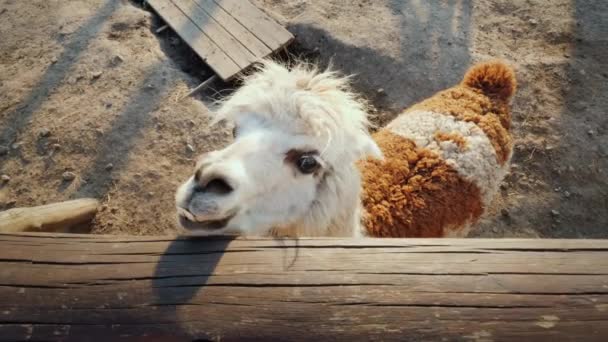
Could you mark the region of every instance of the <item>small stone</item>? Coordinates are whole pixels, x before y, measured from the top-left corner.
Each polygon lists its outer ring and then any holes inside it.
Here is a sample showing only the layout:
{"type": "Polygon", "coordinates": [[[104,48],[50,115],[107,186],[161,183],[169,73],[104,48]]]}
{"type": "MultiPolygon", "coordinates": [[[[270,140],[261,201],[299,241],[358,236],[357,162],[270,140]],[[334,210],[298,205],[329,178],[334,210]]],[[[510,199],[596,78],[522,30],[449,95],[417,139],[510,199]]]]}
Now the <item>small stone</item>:
{"type": "Polygon", "coordinates": [[[9,150],[9,148],[5,146],[0,146],[0,156],[3,156],[8,154],[9,150]]]}
{"type": "Polygon", "coordinates": [[[501,183],[500,185],[500,189],[502,190],[506,190],[508,187],[509,186],[505,183],[501,183]]]}
{"type": "Polygon", "coordinates": [[[102,129],[96,129],[95,131],[97,135],[98,135],[102,136],[104,133],[102,129]]]}
{"type": "Polygon", "coordinates": [[[57,57],[52,57],[51,59],[51,63],[54,64],[58,61],[57,57]]]}
{"type": "Polygon", "coordinates": [[[592,136],[596,133],[592,130],[588,130],[587,133],[589,136],[592,136]]]}
{"type": "Polygon", "coordinates": [[[385,92],[386,91],[382,88],[378,88],[377,91],[378,94],[381,94],[385,92]]]}
{"type": "Polygon", "coordinates": [[[188,122],[190,126],[195,126],[196,124],[194,120],[189,120],[188,122]]]}
{"type": "Polygon", "coordinates": [[[186,149],[189,153],[193,153],[195,151],[194,147],[190,144],[188,144],[186,145],[186,149]]]}
{"type": "Polygon", "coordinates": [[[8,183],[10,181],[11,177],[5,174],[4,174],[0,176],[1,182],[4,183],[8,183]]]}
{"type": "Polygon", "coordinates": [[[111,163],[109,163],[105,166],[105,170],[108,171],[112,170],[114,167],[115,166],[111,163]]]}
{"type": "Polygon", "coordinates": [[[539,24],[538,20],[534,19],[530,19],[529,18],[528,23],[534,26],[538,25],[539,24]]]}
{"type": "Polygon", "coordinates": [[[72,172],[68,171],[67,171],[62,174],[62,176],[63,180],[68,182],[74,180],[76,178],[76,174],[72,172]]]}
{"type": "Polygon", "coordinates": [[[39,136],[42,137],[49,137],[51,134],[50,130],[47,128],[42,128],[39,133],[39,136]]]}
{"type": "Polygon", "coordinates": [[[153,192],[149,192],[148,191],[147,196],[151,198],[152,197],[154,197],[155,193],[153,192]]]}
{"type": "Polygon", "coordinates": [[[91,75],[92,79],[96,79],[100,77],[101,76],[103,72],[101,71],[95,71],[91,73],[91,75]]]}
{"type": "Polygon", "coordinates": [[[564,195],[566,198],[570,198],[571,197],[571,193],[568,191],[566,191],[565,190],[564,195]]]}
{"type": "Polygon", "coordinates": [[[116,66],[120,64],[124,61],[123,57],[119,55],[115,55],[110,61],[110,65],[112,66],[116,66]]]}
{"type": "Polygon", "coordinates": [[[574,172],[575,170],[576,169],[572,166],[568,166],[568,171],[570,172],[574,172]]]}
{"type": "Polygon", "coordinates": [[[560,212],[554,209],[555,210],[551,210],[551,215],[554,217],[558,217],[560,214],[560,212]]]}
{"type": "Polygon", "coordinates": [[[19,149],[21,147],[21,143],[13,143],[11,146],[12,149],[15,150],[19,149]]]}
{"type": "Polygon", "coordinates": [[[104,105],[106,109],[110,109],[113,105],[111,102],[107,102],[105,103],[104,104],[104,105]]]}
{"type": "Polygon", "coordinates": [[[57,151],[61,149],[61,145],[56,143],[51,145],[52,150],[57,151]]]}
{"type": "Polygon", "coordinates": [[[501,209],[501,215],[506,218],[510,217],[510,214],[508,210],[506,209],[501,209]]]}
{"type": "Polygon", "coordinates": [[[7,202],[6,203],[6,207],[11,208],[15,206],[17,202],[15,201],[17,200],[11,200],[7,202]]]}

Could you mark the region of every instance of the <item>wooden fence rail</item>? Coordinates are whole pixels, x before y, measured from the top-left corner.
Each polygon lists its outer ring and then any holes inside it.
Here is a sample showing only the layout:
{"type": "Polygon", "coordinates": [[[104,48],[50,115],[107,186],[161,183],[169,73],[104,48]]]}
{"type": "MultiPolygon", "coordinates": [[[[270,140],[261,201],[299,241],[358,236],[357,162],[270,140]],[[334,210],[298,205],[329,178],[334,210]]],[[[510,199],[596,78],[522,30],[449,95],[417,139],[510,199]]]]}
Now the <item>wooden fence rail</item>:
{"type": "Polygon", "coordinates": [[[488,341],[608,341],[608,240],[358,239],[310,239],[290,240],[217,238],[211,239],[44,234],[0,234],[0,340],[125,341],[337,340],[488,341]]]}

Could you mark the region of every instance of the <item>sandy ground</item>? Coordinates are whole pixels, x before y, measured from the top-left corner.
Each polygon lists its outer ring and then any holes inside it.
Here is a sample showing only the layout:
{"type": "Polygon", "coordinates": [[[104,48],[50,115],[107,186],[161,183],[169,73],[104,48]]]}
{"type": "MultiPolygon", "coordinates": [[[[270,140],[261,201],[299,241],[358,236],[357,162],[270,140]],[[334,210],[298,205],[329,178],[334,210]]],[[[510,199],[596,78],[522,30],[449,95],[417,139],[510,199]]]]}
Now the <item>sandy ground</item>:
{"type": "MultiPolygon", "coordinates": [[[[354,85],[377,107],[377,124],[387,123],[403,108],[457,82],[470,64],[493,57],[506,58],[516,68],[520,87],[514,103],[514,133],[516,144],[512,169],[488,215],[470,236],[497,237],[545,237],[608,238],[608,20],[608,1],[541,0],[461,1],[383,0],[324,1],[284,0],[253,0],[298,37],[290,51],[327,65],[329,60],[346,73],[358,74],[354,85]]],[[[172,32],[154,33],[160,22],[134,2],[115,0],[30,1],[0,0],[0,173],[11,178],[0,185],[0,210],[18,206],[29,206],[87,196],[101,198],[103,206],[91,228],[94,233],[131,234],[174,234],[173,194],[178,184],[189,175],[197,154],[220,147],[229,140],[226,128],[209,128],[206,105],[213,89],[195,99],[179,100],[191,88],[211,73],[172,32]]],[[[215,90],[225,90],[234,85],[215,84],[215,90]]]]}

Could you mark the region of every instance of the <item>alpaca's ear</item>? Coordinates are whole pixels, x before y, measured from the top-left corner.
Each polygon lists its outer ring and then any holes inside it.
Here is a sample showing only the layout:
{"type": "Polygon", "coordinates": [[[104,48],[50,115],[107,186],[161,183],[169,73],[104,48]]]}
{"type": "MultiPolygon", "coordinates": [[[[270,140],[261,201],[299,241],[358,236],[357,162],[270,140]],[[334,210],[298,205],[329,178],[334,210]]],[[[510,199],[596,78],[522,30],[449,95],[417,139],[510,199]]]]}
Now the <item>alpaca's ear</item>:
{"type": "Polygon", "coordinates": [[[369,135],[365,135],[358,139],[357,150],[358,156],[363,159],[364,158],[371,157],[379,159],[383,159],[382,153],[379,147],[373,139],[369,135]]]}

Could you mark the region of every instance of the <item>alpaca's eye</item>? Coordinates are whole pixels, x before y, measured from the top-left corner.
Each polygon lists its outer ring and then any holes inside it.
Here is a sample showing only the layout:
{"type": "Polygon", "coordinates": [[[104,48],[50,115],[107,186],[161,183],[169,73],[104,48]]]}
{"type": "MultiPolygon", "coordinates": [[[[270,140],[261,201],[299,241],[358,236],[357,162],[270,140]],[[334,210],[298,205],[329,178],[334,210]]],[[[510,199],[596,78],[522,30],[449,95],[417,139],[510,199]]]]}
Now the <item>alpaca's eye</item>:
{"type": "Polygon", "coordinates": [[[301,155],[296,162],[296,166],[300,171],[301,172],[305,174],[310,174],[318,170],[320,166],[315,157],[311,155],[301,155]]]}

